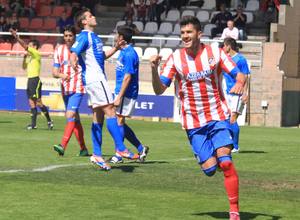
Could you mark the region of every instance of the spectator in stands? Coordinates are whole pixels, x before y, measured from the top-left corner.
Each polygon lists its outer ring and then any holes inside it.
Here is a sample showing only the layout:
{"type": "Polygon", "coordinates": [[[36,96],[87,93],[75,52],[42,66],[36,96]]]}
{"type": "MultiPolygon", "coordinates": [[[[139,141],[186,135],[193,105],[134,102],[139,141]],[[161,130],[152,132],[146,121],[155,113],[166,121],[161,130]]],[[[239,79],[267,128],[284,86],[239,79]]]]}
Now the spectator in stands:
{"type": "Polygon", "coordinates": [[[234,22],[231,20],[230,19],[227,23],[227,28],[224,29],[222,35],[221,34],[221,39],[224,39],[229,37],[234,39],[237,40],[238,40],[239,34],[239,30],[235,27],[234,26],[234,22]]]}
{"type": "Polygon", "coordinates": [[[68,16],[67,17],[67,13],[65,10],[57,21],[57,27],[56,25],[57,32],[62,33],[63,33],[64,29],[67,25],[72,25],[70,26],[74,25],[74,21],[72,17],[68,16]]]}
{"type": "Polygon", "coordinates": [[[10,9],[14,12],[18,14],[16,15],[21,15],[22,11],[23,13],[24,8],[20,0],[14,0],[16,1],[11,1],[10,4],[10,9]]]}
{"type": "Polygon", "coordinates": [[[235,16],[233,16],[233,20],[236,27],[238,28],[239,32],[239,39],[242,40],[247,40],[246,27],[247,18],[246,14],[243,13],[243,9],[242,5],[238,5],[235,16]]]}
{"type": "Polygon", "coordinates": [[[23,11],[22,11],[20,16],[25,17],[29,17],[30,19],[34,18],[38,11],[39,11],[40,3],[38,0],[34,1],[29,0],[25,0],[24,2],[24,6],[23,11]]]}
{"type": "Polygon", "coordinates": [[[148,10],[148,16],[150,21],[156,21],[160,26],[161,20],[161,15],[164,11],[165,10],[166,2],[163,0],[150,0],[150,4],[148,10]]]}
{"type": "MultiPolygon", "coordinates": [[[[8,32],[11,29],[16,30],[16,31],[20,29],[20,23],[18,19],[17,14],[14,12],[11,16],[7,16],[5,21],[4,30],[4,31],[8,32]]],[[[10,35],[7,35],[4,37],[5,41],[9,41],[10,43],[14,43],[15,39],[14,37],[10,35]]]]}
{"type": "Polygon", "coordinates": [[[211,23],[216,24],[217,27],[213,28],[211,32],[212,39],[213,38],[217,36],[217,34],[221,34],[223,31],[227,26],[227,22],[228,20],[232,20],[232,14],[228,11],[226,10],[225,5],[226,4],[222,4],[220,7],[220,12],[213,17],[211,21],[211,23]]]}
{"type": "Polygon", "coordinates": [[[134,13],[134,5],[132,0],[127,0],[126,2],[124,16],[123,14],[122,20],[128,21],[126,20],[130,19],[133,19],[134,13]]]}
{"type": "Polygon", "coordinates": [[[217,10],[221,10],[221,6],[224,5],[225,5],[226,8],[230,8],[231,6],[231,0],[216,0],[216,8],[217,10]]]}
{"type": "Polygon", "coordinates": [[[142,21],[145,24],[147,16],[148,8],[147,4],[146,6],[146,1],[144,0],[139,0],[139,5],[136,6],[137,10],[137,19],[138,21],[142,21]]]}
{"type": "Polygon", "coordinates": [[[266,32],[267,37],[267,41],[271,40],[270,39],[270,31],[271,23],[277,22],[277,13],[276,8],[274,2],[269,0],[267,3],[266,8],[264,8],[264,22],[266,23],[267,27],[267,34],[266,32]]]}
{"type": "Polygon", "coordinates": [[[5,30],[6,24],[6,20],[4,15],[0,15],[0,32],[4,32],[5,30]]]}
{"type": "Polygon", "coordinates": [[[5,13],[9,12],[10,10],[9,6],[6,0],[0,0],[0,11],[1,15],[4,15],[5,17],[5,13]]]}

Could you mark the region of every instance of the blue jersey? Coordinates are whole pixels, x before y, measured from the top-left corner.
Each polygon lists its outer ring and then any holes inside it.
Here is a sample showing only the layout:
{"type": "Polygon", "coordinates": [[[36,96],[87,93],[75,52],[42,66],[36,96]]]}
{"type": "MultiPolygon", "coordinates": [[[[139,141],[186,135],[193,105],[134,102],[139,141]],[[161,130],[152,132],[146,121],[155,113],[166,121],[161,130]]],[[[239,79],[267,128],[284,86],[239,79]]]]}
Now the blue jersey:
{"type": "MultiPolygon", "coordinates": [[[[246,75],[250,74],[250,72],[246,58],[239,53],[238,53],[231,57],[232,59],[236,64],[241,73],[245,74],[246,75]]],[[[229,93],[231,89],[234,85],[236,82],[236,74],[234,75],[230,75],[225,72],[223,72],[223,74],[225,82],[225,88],[223,88],[225,93],[229,94],[229,93]]]]}
{"type": "Polygon", "coordinates": [[[72,45],[71,51],[76,53],[79,59],[79,64],[82,68],[82,80],[84,85],[89,84],[96,81],[101,81],[106,80],[106,78],[104,70],[104,66],[105,54],[103,50],[103,45],[102,41],[94,32],[86,30],[82,30],[80,34],[76,38],[76,42],[72,45]]]}
{"type": "Polygon", "coordinates": [[[139,85],[138,83],[139,79],[139,58],[136,52],[132,46],[128,45],[127,47],[122,49],[120,52],[117,62],[116,69],[116,83],[115,94],[118,95],[120,91],[125,74],[131,74],[131,79],[124,96],[128,98],[136,99],[138,95],[139,85]]]}

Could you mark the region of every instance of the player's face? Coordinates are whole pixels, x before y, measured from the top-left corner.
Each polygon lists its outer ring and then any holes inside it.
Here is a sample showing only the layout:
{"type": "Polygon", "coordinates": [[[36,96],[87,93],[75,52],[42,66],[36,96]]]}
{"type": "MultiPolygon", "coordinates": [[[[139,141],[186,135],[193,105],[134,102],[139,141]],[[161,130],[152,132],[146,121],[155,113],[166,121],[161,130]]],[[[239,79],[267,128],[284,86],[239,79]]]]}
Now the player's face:
{"type": "Polygon", "coordinates": [[[64,34],[64,40],[67,46],[72,46],[75,41],[75,37],[73,33],[69,31],[65,31],[64,34]]]}
{"type": "Polygon", "coordinates": [[[29,42],[28,44],[28,48],[29,47],[37,49],[37,46],[35,45],[31,42],[29,42]]]}
{"type": "Polygon", "coordinates": [[[85,17],[84,21],[83,19],[84,25],[87,25],[91,27],[95,27],[97,24],[97,22],[95,16],[92,15],[91,12],[88,11],[84,13],[85,17]]]}
{"type": "Polygon", "coordinates": [[[193,24],[188,24],[186,25],[181,27],[181,36],[183,47],[187,49],[193,49],[198,47],[200,42],[200,40],[202,33],[201,31],[197,31],[194,26],[193,24]]]}
{"type": "Polygon", "coordinates": [[[229,53],[231,48],[229,45],[224,44],[223,49],[225,53],[229,53]]]}

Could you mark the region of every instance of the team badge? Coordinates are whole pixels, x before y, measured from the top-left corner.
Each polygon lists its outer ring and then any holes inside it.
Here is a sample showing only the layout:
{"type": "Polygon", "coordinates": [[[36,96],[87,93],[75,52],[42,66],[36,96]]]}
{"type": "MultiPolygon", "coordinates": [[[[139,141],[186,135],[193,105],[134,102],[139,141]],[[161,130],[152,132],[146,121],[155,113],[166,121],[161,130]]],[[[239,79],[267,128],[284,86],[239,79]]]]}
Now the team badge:
{"type": "Polygon", "coordinates": [[[211,56],[208,60],[208,62],[210,66],[210,67],[214,67],[216,64],[216,62],[214,58],[212,57],[211,56]]]}

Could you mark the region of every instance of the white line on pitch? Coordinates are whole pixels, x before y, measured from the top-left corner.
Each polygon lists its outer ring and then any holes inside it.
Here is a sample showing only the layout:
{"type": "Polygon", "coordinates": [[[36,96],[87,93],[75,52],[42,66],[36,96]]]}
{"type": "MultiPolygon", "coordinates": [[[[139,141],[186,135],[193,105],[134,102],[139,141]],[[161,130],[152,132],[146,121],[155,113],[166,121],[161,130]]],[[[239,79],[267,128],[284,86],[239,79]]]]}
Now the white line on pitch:
{"type": "MultiPolygon", "coordinates": [[[[4,170],[0,170],[0,173],[13,173],[30,172],[45,172],[61,168],[79,166],[83,166],[90,165],[90,163],[81,163],[77,164],[69,164],[53,165],[37,168],[25,170],[26,169],[18,169],[4,170]]],[[[178,158],[180,159],[162,160],[147,160],[147,162],[172,162],[185,161],[194,160],[194,158],[178,158]]]]}

